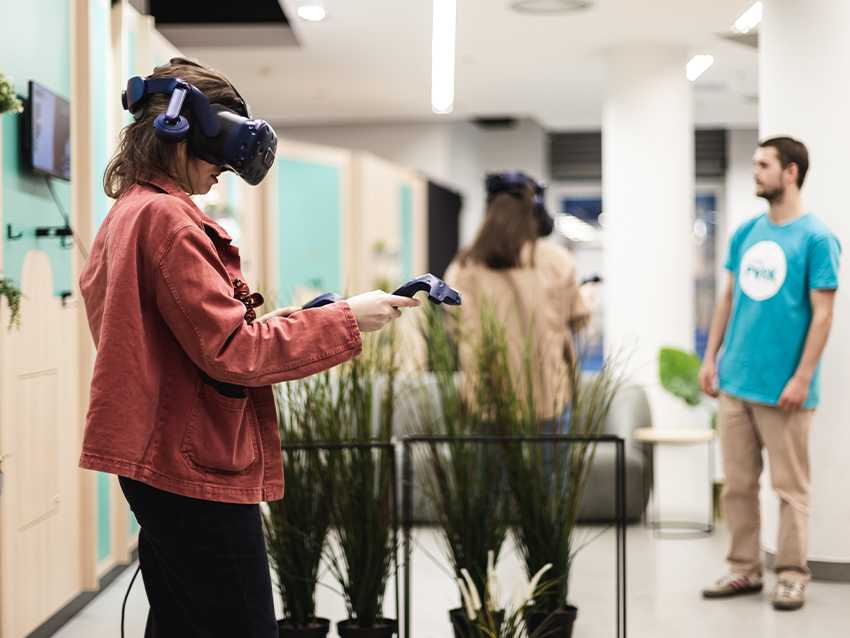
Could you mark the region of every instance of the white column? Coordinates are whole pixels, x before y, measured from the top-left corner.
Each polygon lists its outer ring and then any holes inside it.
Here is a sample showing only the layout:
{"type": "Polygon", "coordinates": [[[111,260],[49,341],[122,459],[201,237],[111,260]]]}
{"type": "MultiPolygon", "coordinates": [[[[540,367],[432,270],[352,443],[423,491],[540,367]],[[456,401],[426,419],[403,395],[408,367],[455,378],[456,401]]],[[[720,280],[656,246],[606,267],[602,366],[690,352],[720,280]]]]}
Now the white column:
{"type": "MultiPolygon", "coordinates": [[[[606,353],[627,358],[631,378],[648,390],[654,428],[709,427],[706,411],[691,409],[661,388],[658,376],[658,354],[663,345],[694,350],[694,170],[692,90],[685,73],[687,50],[681,46],[628,47],[609,52],[606,102],[603,113],[603,179],[605,308],[604,333],[606,353]]],[[[704,446],[656,450],[656,498],[662,520],[707,520],[710,506],[707,482],[707,460],[704,446]]]]}
{"type": "MultiPolygon", "coordinates": [[[[835,321],[822,364],[822,404],[815,417],[811,438],[812,492],[809,560],[831,563],[826,569],[850,581],[850,499],[848,495],[847,463],[850,446],[850,394],[847,390],[850,374],[850,219],[847,213],[847,173],[850,166],[847,150],[850,139],[850,123],[846,111],[850,98],[850,84],[846,81],[850,60],[850,0],[766,0],[760,34],[760,137],[788,134],[803,141],[809,149],[811,168],[802,192],[806,207],[821,218],[841,240],[845,251],[841,271],[841,288],[837,298],[835,321]]],[[[769,551],[775,550],[778,514],[775,498],[764,502],[763,543],[769,551]]],[[[815,577],[821,569],[814,564],[815,577]]]]}
{"type": "Polygon", "coordinates": [[[636,47],[609,52],[608,89],[603,115],[603,189],[605,273],[605,341],[607,353],[627,356],[635,378],[649,390],[655,427],[679,427],[683,419],[694,418],[660,388],[657,365],[659,348],[667,345],[694,350],[694,284],[693,261],[694,180],[692,94],[685,73],[687,49],[676,47],[636,47]]]}

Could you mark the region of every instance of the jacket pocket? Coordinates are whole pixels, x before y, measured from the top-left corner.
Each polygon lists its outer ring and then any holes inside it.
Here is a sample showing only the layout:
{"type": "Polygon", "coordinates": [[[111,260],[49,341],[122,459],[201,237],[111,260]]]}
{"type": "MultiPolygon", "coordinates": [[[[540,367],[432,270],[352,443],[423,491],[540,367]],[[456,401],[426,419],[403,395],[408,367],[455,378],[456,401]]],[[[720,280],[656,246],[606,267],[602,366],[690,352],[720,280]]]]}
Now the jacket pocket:
{"type": "Polygon", "coordinates": [[[216,391],[211,385],[201,382],[198,391],[198,401],[187,426],[182,446],[182,452],[192,463],[202,469],[222,473],[241,473],[248,469],[258,458],[258,445],[257,436],[258,424],[255,412],[249,398],[228,397],[216,391]]]}

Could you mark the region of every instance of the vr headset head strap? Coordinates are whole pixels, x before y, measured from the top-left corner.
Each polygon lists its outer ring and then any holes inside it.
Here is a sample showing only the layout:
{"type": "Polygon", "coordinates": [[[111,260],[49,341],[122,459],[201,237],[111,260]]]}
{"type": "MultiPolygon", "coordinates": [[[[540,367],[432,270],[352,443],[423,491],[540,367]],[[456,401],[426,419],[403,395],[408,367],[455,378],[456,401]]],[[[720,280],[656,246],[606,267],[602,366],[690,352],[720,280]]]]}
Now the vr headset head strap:
{"type": "MultiPolygon", "coordinates": [[[[135,119],[139,119],[143,112],[145,100],[152,94],[160,94],[171,95],[178,88],[186,93],[181,105],[186,104],[191,111],[202,133],[207,137],[214,137],[219,133],[220,125],[210,105],[209,99],[196,87],[177,78],[142,78],[138,75],[128,79],[127,88],[122,94],[122,106],[132,114],[135,119]]],[[[174,106],[173,100],[168,107],[174,106]]]]}

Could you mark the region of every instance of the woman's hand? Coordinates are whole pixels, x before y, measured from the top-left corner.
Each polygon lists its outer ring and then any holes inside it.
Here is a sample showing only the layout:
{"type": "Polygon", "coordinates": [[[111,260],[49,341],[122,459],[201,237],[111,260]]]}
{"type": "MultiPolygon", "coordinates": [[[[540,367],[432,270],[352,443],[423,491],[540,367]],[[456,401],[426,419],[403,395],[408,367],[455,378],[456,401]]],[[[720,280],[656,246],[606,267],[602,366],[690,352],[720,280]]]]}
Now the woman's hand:
{"type": "Polygon", "coordinates": [[[418,300],[406,297],[392,295],[379,290],[375,290],[352,297],[346,300],[356,319],[361,332],[371,332],[379,330],[392,321],[401,316],[401,307],[416,307],[421,304],[418,300]]]}
{"type": "Polygon", "coordinates": [[[266,321],[275,317],[287,317],[297,311],[301,310],[301,308],[297,306],[288,306],[286,307],[282,307],[270,312],[263,315],[258,318],[258,321],[266,321]]]}

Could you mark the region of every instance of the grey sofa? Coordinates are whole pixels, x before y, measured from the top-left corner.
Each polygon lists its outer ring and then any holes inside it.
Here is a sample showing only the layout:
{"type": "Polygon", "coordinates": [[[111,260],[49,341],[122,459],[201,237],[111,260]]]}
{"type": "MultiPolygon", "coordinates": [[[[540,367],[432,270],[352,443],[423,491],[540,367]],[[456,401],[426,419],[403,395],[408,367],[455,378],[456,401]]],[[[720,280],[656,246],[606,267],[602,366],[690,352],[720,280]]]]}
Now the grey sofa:
{"type": "MultiPolygon", "coordinates": [[[[645,391],[638,385],[628,385],[621,388],[615,396],[604,426],[604,433],[622,437],[625,441],[625,456],[626,518],[630,523],[640,520],[647,505],[652,468],[650,452],[632,439],[632,433],[639,428],[651,427],[652,423],[649,403],[645,391]]],[[[615,477],[616,447],[610,444],[601,444],[597,447],[579,514],[580,522],[609,522],[615,518],[615,477]]]]}

